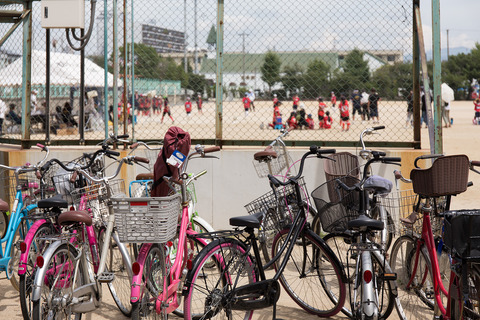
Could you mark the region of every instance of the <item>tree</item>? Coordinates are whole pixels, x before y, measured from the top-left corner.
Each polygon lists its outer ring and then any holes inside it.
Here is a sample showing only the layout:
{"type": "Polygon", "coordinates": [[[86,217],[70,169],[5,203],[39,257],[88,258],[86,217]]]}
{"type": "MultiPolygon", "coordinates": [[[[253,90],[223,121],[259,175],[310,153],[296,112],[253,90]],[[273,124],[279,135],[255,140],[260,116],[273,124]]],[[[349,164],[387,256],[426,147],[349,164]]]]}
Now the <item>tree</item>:
{"type": "Polygon", "coordinates": [[[316,98],[323,93],[324,94],[326,93],[328,84],[328,75],[330,68],[327,64],[320,60],[316,59],[308,64],[307,70],[303,77],[304,97],[307,98],[316,98]]]}
{"type": "Polygon", "coordinates": [[[271,93],[271,89],[280,79],[280,70],[281,64],[280,57],[274,52],[268,51],[265,56],[264,63],[261,67],[261,74],[262,72],[261,78],[269,87],[269,94],[271,93]]]}
{"type": "MultiPolygon", "coordinates": [[[[154,48],[144,44],[134,43],[135,65],[135,76],[145,78],[158,78],[159,70],[160,57],[154,48]]],[[[124,51],[123,47],[119,47],[119,59],[124,61],[124,51]]],[[[128,54],[130,55],[131,44],[127,45],[128,54]]],[[[113,60],[113,52],[109,60],[111,63],[113,60]]]]}
{"type": "Polygon", "coordinates": [[[303,70],[300,65],[296,62],[292,65],[289,65],[284,68],[284,75],[281,79],[284,89],[289,91],[292,92],[299,92],[302,87],[303,82],[303,70]]]}
{"type": "Polygon", "coordinates": [[[368,65],[368,61],[363,60],[364,53],[358,49],[354,49],[345,57],[344,64],[344,73],[348,74],[351,76],[356,78],[361,81],[367,82],[370,78],[370,71],[368,65]]]}
{"type": "Polygon", "coordinates": [[[208,45],[209,49],[213,50],[214,49],[216,48],[216,39],[217,35],[216,30],[214,25],[213,24],[209,32],[206,42],[208,45]]]}
{"type": "Polygon", "coordinates": [[[398,99],[399,91],[404,94],[409,92],[413,87],[412,63],[397,63],[393,65],[385,65],[375,71],[372,77],[372,86],[374,86],[382,97],[389,99],[398,99]]]}
{"type": "Polygon", "coordinates": [[[188,76],[188,82],[187,89],[191,89],[194,93],[194,94],[203,93],[204,89],[206,88],[207,82],[204,76],[204,75],[195,74],[193,73],[189,73],[188,76]]]}

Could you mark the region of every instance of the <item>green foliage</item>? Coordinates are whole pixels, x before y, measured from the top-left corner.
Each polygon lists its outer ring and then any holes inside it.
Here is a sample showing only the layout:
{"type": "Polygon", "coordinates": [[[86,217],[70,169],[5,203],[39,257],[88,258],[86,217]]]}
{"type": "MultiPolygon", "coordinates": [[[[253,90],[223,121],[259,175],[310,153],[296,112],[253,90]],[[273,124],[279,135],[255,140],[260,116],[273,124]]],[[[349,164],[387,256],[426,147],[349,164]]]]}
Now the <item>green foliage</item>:
{"type": "Polygon", "coordinates": [[[291,95],[296,92],[298,91],[299,92],[301,88],[304,81],[303,80],[303,71],[301,67],[298,63],[296,63],[296,62],[292,65],[285,66],[284,71],[284,75],[281,79],[284,89],[290,91],[291,95]]]}
{"type": "Polygon", "coordinates": [[[187,89],[189,89],[193,90],[196,94],[199,93],[203,93],[206,88],[207,84],[207,82],[204,76],[204,75],[195,74],[193,73],[189,73],[188,76],[188,80],[187,89]]]}
{"type": "Polygon", "coordinates": [[[336,70],[330,83],[332,91],[348,96],[354,89],[371,88],[370,79],[370,71],[368,65],[368,61],[364,60],[363,57],[364,53],[358,49],[354,49],[347,55],[346,55],[342,65],[343,72],[336,70]]]}
{"type": "Polygon", "coordinates": [[[328,90],[328,80],[329,66],[321,60],[316,59],[308,65],[306,73],[304,75],[303,79],[304,95],[303,93],[304,98],[316,98],[324,93],[328,90]]]}
{"type": "Polygon", "coordinates": [[[280,79],[280,74],[281,62],[279,56],[274,52],[268,51],[265,56],[264,63],[261,67],[261,78],[269,87],[269,92],[271,92],[271,87],[275,85],[280,79]]]}
{"type": "MultiPolygon", "coordinates": [[[[158,73],[160,60],[160,56],[159,56],[154,48],[144,44],[134,43],[135,65],[135,76],[143,78],[147,78],[154,79],[159,78],[158,73]]],[[[124,50],[123,46],[119,48],[119,59],[124,61],[124,50]]],[[[130,55],[131,53],[131,44],[127,44],[127,54],[130,55]]],[[[109,60],[111,63],[113,60],[113,52],[109,60]]]]}
{"type": "Polygon", "coordinates": [[[383,97],[389,99],[398,99],[398,89],[408,92],[412,89],[413,85],[413,80],[412,69],[413,67],[411,63],[398,63],[393,65],[386,65],[380,68],[375,71],[372,77],[372,84],[383,97]]]}

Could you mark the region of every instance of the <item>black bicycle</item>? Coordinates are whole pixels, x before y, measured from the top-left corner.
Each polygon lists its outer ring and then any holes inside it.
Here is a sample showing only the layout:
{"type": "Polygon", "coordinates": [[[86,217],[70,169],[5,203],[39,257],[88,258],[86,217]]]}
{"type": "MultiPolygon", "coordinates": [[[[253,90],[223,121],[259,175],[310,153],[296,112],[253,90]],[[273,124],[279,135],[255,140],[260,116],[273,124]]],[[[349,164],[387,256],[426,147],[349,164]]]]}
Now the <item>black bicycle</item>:
{"type": "Polygon", "coordinates": [[[346,297],[345,275],[339,260],[321,238],[311,230],[303,203],[299,180],[302,174],[305,160],[308,156],[314,155],[318,158],[328,158],[323,154],[332,154],[336,150],[322,150],[315,145],[302,157],[298,175],[282,182],[270,175],[268,176],[272,188],[294,186],[297,209],[292,223],[288,225],[275,236],[272,249],[273,260],[262,266],[255,230],[261,226],[265,213],[261,212],[251,215],[231,218],[230,223],[236,229],[202,234],[202,238],[209,237],[213,239],[196,257],[186,277],[183,293],[185,297],[184,306],[185,319],[251,319],[254,310],[273,306],[273,320],[276,313],[276,303],[280,294],[280,283],[296,303],[308,312],[324,317],[333,316],[341,310],[346,297]],[[275,275],[267,280],[264,270],[272,265],[275,269],[275,275]]]}

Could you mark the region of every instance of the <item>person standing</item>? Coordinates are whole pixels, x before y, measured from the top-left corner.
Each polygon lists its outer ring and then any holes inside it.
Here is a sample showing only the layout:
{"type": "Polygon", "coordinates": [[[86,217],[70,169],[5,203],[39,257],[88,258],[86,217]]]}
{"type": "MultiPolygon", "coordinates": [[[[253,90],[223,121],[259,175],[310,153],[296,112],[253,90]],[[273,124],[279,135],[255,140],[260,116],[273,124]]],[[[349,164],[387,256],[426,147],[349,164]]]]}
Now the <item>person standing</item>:
{"type": "Polygon", "coordinates": [[[361,95],[362,116],[362,120],[363,120],[367,119],[369,122],[370,118],[370,112],[368,107],[369,95],[364,90],[361,95]]]}
{"type": "Polygon", "coordinates": [[[320,97],[317,99],[319,103],[318,112],[319,128],[322,129],[323,127],[324,122],[325,110],[327,107],[325,103],[324,104],[323,99],[324,98],[320,97]]]}
{"type": "Polygon", "coordinates": [[[197,106],[198,113],[203,114],[202,107],[202,101],[201,94],[198,94],[196,102],[197,106]]]}
{"type": "Polygon", "coordinates": [[[411,127],[413,127],[413,107],[414,109],[413,102],[413,92],[412,89],[407,97],[407,111],[406,124],[406,128],[411,127]]]}
{"type": "Polygon", "coordinates": [[[477,99],[473,102],[474,106],[475,113],[475,117],[473,121],[474,124],[476,125],[480,125],[480,98],[475,98],[477,99]]]}
{"type": "Polygon", "coordinates": [[[255,95],[254,91],[252,90],[254,89],[250,89],[248,95],[249,100],[250,98],[251,110],[254,111],[255,111],[254,101],[256,96],[255,95]]]}
{"type": "Polygon", "coordinates": [[[189,117],[192,110],[192,104],[190,100],[190,97],[187,97],[186,100],[185,104],[185,108],[187,116],[188,117],[189,117]]]}
{"type": "Polygon", "coordinates": [[[355,115],[357,112],[360,117],[361,115],[362,120],[364,120],[364,116],[362,111],[361,102],[361,95],[359,91],[360,90],[353,90],[352,96],[351,97],[353,109],[352,114],[352,118],[353,122],[355,119],[355,115]]]}
{"type": "Polygon", "coordinates": [[[163,113],[162,116],[161,123],[163,123],[163,121],[165,114],[168,114],[173,124],[174,122],[174,120],[171,114],[169,103],[168,96],[165,96],[163,101],[164,101],[163,113]]]}
{"type": "Polygon", "coordinates": [[[425,124],[425,128],[428,128],[428,118],[426,101],[426,97],[423,86],[421,86],[421,121],[420,128],[424,122],[425,124]]]}
{"type": "Polygon", "coordinates": [[[445,102],[442,115],[445,122],[446,122],[446,126],[444,127],[451,127],[452,123],[452,121],[450,117],[450,107],[451,109],[450,103],[452,102],[445,102]]]}
{"type": "Polygon", "coordinates": [[[250,107],[250,100],[248,96],[250,95],[247,93],[245,93],[245,95],[243,99],[242,100],[244,108],[245,113],[245,117],[248,116],[249,111],[250,107]]]}
{"type": "Polygon", "coordinates": [[[373,121],[373,123],[379,123],[378,106],[378,102],[381,100],[375,88],[372,88],[369,97],[368,107],[370,111],[370,115],[373,121]],[[376,121],[375,119],[376,117],[376,121]]]}
{"type": "Polygon", "coordinates": [[[0,135],[3,135],[3,126],[5,115],[7,112],[7,106],[5,102],[1,99],[0,100],[0,135]]]}
{"type": "Polygon", "coordinates": [[[299,105],[300,99],[297,94],[294,94],[293,99],[292,97],[293,103],[293,109],[296,113],[296,109],[297,110],[299,105]]]}
{"type": "Polygon", "coordinates": [[[344,96],[341,96],[340,101],[339,107],[340,111],[340,118],[341,118],[340,122],[342,129],[342,131],[348,131],[350,127],[349,114],[349,106],[348,102],[344,96]]]}
{"type": "Polygon", "coordinates": [[[331,94],[331,98],[332,110],[335,110],[337,99],[334,92],[332,90],[331,94]]]}
{"type": "Polygon", "coordinates": [[[274,94],[273,96],[273,100],[274,108],[277,104],[278,106],[279,100],[277,97],[277,94],[274,94]]]}

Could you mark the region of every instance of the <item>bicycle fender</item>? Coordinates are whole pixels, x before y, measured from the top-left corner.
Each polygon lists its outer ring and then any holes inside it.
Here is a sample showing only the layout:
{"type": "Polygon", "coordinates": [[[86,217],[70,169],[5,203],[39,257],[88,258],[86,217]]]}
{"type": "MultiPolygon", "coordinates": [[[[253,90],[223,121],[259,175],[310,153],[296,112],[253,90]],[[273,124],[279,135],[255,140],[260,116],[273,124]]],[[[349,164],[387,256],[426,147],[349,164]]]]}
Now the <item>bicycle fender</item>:
{"type": "Polygon", "coordinates": [[[135,303],[138,302],[140,295],[141,291],[143,271],[145,260],[152,245],[152,243],[144,243],[141,248],[138,256],[137,261],[140,267],[139,271],[137,275],[134,274],[132,278],[131,291],[131,303],[135,303]]]}
{"type": "Polygon", "coordinates": [[[192,219],[200,224],[201,226],[205,228],[207,232],[214,232],[215,230],[211,227],[209,223],[207,223],[204,219],[197,215],[194,215],[192,219]]]}
{"type": "MultiPolygon", "coordinates": [[[[381,253],[377,251],[373,251],[373,253],[378,260],[378,261],[383,262],[384,260],[384,268],[385,272],[389,273],[393,273],[393,272],[388,262],[385,258],[381,253]]],[[[389,280],[390,284],[391,291],[395,298],[397,298],[398,295],[397,284],[395,280],[389,280]]]]}
{"type": "Polygon", "coordinates": [[[35,222],[30,228],[28,231],[24,241],[26,245],[26,251],[23,253],[21,253],[19,262],[18,271],[18,275],[20,276],[25,274],[26,273],[26,269],[29,251],[30,247],[31,247],[32,241],[35,235],[37,230],[45,223],[48,221],[44,219],[41,219],[36,221],[35,222]]]}
{"type": "MultiPolygon", "coordinates": [[[[44,266],[37,271],[34,281],[32,293],[32,301],[36,301],[40,300],[42,283],[46,275],[47,269],[48,267],[48,263],[45,263],[44,266]]],[[[55,252],[61,245],[66,244],[73,247],[76,253],[77,249],[72,246],[68,241],[64,240],[58,240],[49,245],[43,256],[45,262],[49,261],[52,257],[55,252]]]]}

